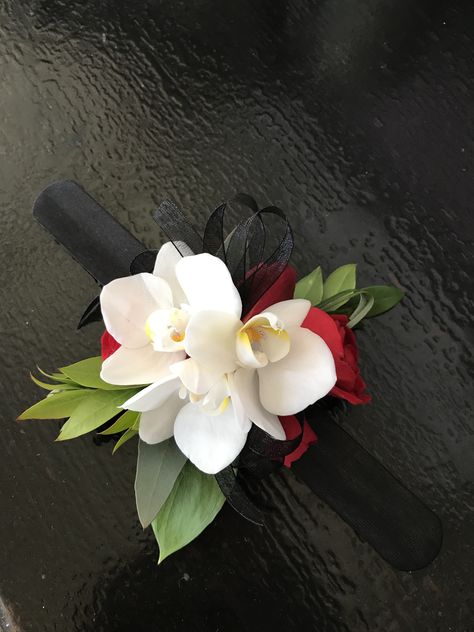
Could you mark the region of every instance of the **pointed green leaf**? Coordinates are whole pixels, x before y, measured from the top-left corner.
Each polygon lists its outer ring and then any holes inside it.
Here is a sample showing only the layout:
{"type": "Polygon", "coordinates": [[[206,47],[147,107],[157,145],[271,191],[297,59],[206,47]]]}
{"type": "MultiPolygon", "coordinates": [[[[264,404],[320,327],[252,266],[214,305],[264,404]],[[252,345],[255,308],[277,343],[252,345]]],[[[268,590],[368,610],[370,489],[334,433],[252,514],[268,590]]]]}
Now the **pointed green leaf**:
{"type": "Polygon", "coordinates": [[[49,384],[40,380],[30,373],[30,378],[35,384],[43,389],[50,391],[57,391],[72,390],[80,388],[79,385],[71,384],[60,383],[56,382],[55,384],[49,384]]]}
{"type": "Polygon", "coordinates": [[[121,390],[130,388],[130,386],[119,386],[110,384],[104,381],[100,377],[100,373],[102,365],[102,359],[99,355],[95,357],[91,357],[60,369],[61,373],[65,375],[70,379],[79,384],[85,387],[94,388],[105,390],[121,390]]]}
{"type": "Polygon", "coordinates": [[[350,329],[351,328],[355,327],[363,318],[367,316],[371,309],[374,304],[374,298],[368,293],[360,291],[359,304],[353,312],[351,316],[347,325],[350,329]]]}
{"type": "Polygon", "coordinates": [[[179,474],[187,459],[177,446],[173,438],[151,445],[139,440],[138,447],[138,457],[135,484],[135,495],[138,515],[143,528],[149,526],[168,497],[179,474]]]}
{"type": "Polygon", "coordinates": [[[312,305],[317,305],[321,301],[323,293],[323,279],[321,267],[318,267],[308,275],[303,278],[296,284],[294,298],[303,298],[309,300],[312,305]]]}
{"type": "Polygon", "coordinates": [[[201,533],[214,519],[224,504],[225,499],[214,476],[202,473],[188,460],[181,471],[169,496],[152,523],[153,530],[160,549],[159,564],[171,554],[184,547],[201,533]]]}
{"type": "Polygon", "coordinates": [[[65,375],[61,373],[54,373],[50,374],[44,371],[38,366],[37,367],[38,371],[45,377],[49,379],[51,379],[60,383],[65,383],[70,384],[74,383],[65,375]]]}
{"type": "Polygon", "coordinates": [[[93,391],[89,389],[68,390],[57,392],[51,392],[47,397],[30,407],[19,416],[17,420],[36,419],[61,419],[71,416],[75,410],[93,391]]]}
{"type": "Polygon", "coordinates": [[[318,308],[330,313],[334,312],[338,309],[344,305],[353,298],[359,295],[359,290],[345,290],[327,299],[322,301],[318,306],[318,308]]]}
{"type": "Polygon", "coordinates": [[[356,287],[356,264],[346,264],[346,265],[339,267],[330,274],[324,283],[323,294],[323,301],[346,290],[354,290],[356,287]]]}
{"type": "Polygon", "coordinates": [[[374,317],[382,314],[388,311],[397,305],[401,301],[404,296],[404,291],[394,286],[374,285],[376,286],[369,286],[361,290],[368,293],[374,298],[374,304],[366,317],[374,317]]]}
{"type": "Polygon", "coordinates": [[[110,435],[125,431],[134,426],[137,422],[139,416],[138,412],[127,410],[108,428],[100,433],[98,434],[105,435],[110,435]]]}
{"type": "Polygon", "coordinates": [[[118,449],[128,441],[136,435],[138,434],[138,426],[133,426],[130,428],[125,432],[124,432],[118,440],[113,449],[112,454],[115,454],[118,449]]]}
{"type": "Polygon", "coordinates": [[[120,405],[137,392],[137,388],[128,390],[114,391],[92,390],[90,395],[80,403],[68,420],[62,427],[59,435],[56,441],[60,441],[72,439],[94,430],[113,417],[120,413],[120,405]]]}

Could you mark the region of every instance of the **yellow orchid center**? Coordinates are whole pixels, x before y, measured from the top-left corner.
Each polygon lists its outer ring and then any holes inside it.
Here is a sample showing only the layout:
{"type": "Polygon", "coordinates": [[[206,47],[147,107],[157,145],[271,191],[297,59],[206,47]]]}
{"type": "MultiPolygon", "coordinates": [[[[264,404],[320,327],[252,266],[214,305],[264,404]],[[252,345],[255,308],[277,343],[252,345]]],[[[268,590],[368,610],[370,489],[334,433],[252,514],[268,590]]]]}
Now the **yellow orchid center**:
{"type": "Polygon", "coordinates": [[[157,351],[173,351],[183,348],[182,344],[185,338],[186,327],[189,319],[188,313],[182,309],[174,308],[169,309],[163,309],[157,310],[150,315],[146,321],[145,326],[145,331],[148,337],[157,351]]]}
{"type": "Polygon", "coordinates": [[[275,362],[286,356],[289,350],[290,342],[289,336],[282,323],[274,314],[268,313],[263,313],[250,319],[237,333],[236,350],[239,361],[242,366],[257,368],[261,368],[271,362],[275,362]]]}

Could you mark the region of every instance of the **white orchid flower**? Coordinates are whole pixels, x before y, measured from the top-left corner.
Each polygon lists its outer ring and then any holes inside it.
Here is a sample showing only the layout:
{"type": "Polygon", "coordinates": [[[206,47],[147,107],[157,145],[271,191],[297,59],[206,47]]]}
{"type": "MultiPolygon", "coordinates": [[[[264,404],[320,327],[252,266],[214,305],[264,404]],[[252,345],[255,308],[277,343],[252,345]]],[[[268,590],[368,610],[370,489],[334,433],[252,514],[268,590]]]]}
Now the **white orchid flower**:
{"type": "Polygon", "coordinates": [[[152,383],[123,404],[123,408],[141,412],[139,435],[145,442],[156,443],[174,436],[178,447],[202,471],[213,474],[230,464],[244,447],[248,431],[254,423],[275,438],[284,440],[285,434],[278,416],[295,414],[327,394],[335,384],[336,376],[332,353],[320,337],[301,326],[311,306],[308,301],[300,299],[281,302],[243,323],[241,299],[222,260],[206,253],[183,258],[166,243],[158,255],[153,275],[140,275],[111,282],[102,292],[101,303],[107,330],[124,346],[103,363],[103,380],[121,384],[152,383]],[[129,282],[141,276],[140,282],[129,282]]]}

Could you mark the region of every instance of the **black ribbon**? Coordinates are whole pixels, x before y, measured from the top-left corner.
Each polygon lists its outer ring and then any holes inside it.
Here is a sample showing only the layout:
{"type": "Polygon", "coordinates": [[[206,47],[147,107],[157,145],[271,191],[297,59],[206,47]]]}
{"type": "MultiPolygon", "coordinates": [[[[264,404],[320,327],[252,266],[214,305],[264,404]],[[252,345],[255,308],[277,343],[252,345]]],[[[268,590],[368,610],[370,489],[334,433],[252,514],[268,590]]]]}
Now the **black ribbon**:
{"type": "Polygon", "coordinates": [[[299,414],[297,418],[300,425],[300,433],[294,439],[280,440],[275,439],[253,424],[243,450],[232,465],[216,475],[216,479],[224,495],[234,509],[247,520],[259,524],[264,524],[264,516],[262,511],[256,508],[245,490],[245,483],[250,479],[260,479],[274,472],[282,466],[285,457],[296,449],[302,441],[304,416],[299,414]]]}

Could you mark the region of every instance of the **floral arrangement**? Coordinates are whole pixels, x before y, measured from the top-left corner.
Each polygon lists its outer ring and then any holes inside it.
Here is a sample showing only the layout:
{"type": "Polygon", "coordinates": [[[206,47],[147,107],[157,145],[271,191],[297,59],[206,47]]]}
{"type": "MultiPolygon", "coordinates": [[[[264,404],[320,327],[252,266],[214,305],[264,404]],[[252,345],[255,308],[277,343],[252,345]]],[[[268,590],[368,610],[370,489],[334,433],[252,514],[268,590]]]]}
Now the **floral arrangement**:
{"type": "Polygon", "coordinates": [[[223,237],[224,204],[211,215],[201,238],[172,203],[166,202],[158,210],[156,218],[171,238],[156,254],[147,252],[132,264],[132,275],[109,282],[103,288],[93,310],[104,319],[105,330],[101,339],[101,356],[88,358],[32,380],[49,394],[24,412],[18,419],[66,419],[56,440],[65,441],[92,432],[118,437],[113,452],[135,436],[139,437],[135,492],[139,519],[144,528],[151,524],[160,549],[160,561],[192,541],[214,519],[227,499],[241,514],[258,523],[263,515],[248,497],[239,481],[246,473],[264,475],[283,465],[289,467],[318,439],[304,417],[306,408],[328,395],[356,405],[371,401],[360,373],[354,328],[364,319],[380,315],[395,306],[404,294],[398,287],[379,285],[356,288],[356,264],[343,265],[324,279],[320,266],[297,282],[295,270],[289,263],[293,242],[292,231],[280,210],[270,207],[254,213],[223,237]],[[284,223],[284,234],[268,257],[264,253],[270,217],[284,223]]]}

